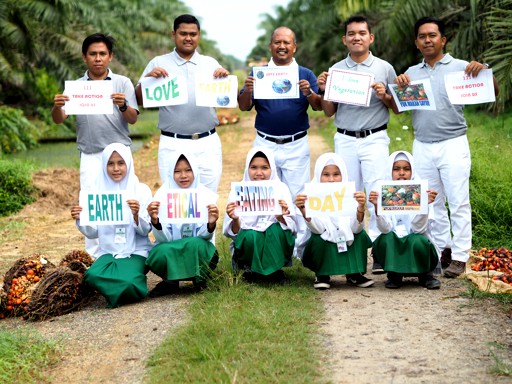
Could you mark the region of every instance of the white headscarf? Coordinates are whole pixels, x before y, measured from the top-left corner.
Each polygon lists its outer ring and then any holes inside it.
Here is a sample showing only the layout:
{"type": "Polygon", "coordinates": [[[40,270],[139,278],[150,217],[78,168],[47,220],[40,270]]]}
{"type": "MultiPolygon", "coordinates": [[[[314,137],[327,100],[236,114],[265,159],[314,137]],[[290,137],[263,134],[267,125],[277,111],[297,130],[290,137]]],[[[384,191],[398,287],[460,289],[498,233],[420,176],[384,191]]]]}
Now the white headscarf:
{"type": "MultiPolygon", "coordinates": [[[[134,172],[133,161],[131,149],[122,144],[118,143],[114,143],[107,146],[102,153],[102,173],[97,180],[97,187],[99,191],[115,190],[126,191],[129,199],[135,199],[137,196],[137,188],[139,181],[134,172]],[[107,171],[107,164],[114,151],[122,157],[126,164],[127,172],[125,176],[121,181],[117,182],[111,179],[107,171]]],[[[136,235],[133,217],[130,213],[130,223],[125,225],[102,225],[98,226],[98,234],[101,250],[106,253],[109,253],[116,257],[128,257],[133,253],[136,248],[136,235]],[[124,229],[126,241],[125,243],[115,243],[114,240],[116,233],[116,229],[124,229]]]]}
{"type": "MultiPolygon", "coordinates": [[[[313,217],[307,226],[315,233],[319,233],[324,240],[331,242],[335,242],[340,237],[344,238],[348,245],[352,244],[354,237],[354,232],[357,233],[361,230],[360,225],[357,221],[355,211],[354,217],[350,218],[343,216],[336,217],[332,216],[320,217],[313,217]]],[[[324,168],[329,165],[334,165],[339,168],[342,178],[342,182],[348,182],[348,173],[343,159],[337,153],[323,153],[317,160],[315,164],[314,175],[311,183],[320,183],[322,173],[324,168]]]]}
{"type": "Polygon", "coordinates": [[[390,181],[392,177],[393,166],[396,161],[404,160],[409,162],[412,171],[411,180],[416,178],[416,176],[413,156],[408,152],[407,151],[399,150],[401,151],[396,151],[391,154],[388,158],[388,161],[387,166],[388,166],[390,181]]]}

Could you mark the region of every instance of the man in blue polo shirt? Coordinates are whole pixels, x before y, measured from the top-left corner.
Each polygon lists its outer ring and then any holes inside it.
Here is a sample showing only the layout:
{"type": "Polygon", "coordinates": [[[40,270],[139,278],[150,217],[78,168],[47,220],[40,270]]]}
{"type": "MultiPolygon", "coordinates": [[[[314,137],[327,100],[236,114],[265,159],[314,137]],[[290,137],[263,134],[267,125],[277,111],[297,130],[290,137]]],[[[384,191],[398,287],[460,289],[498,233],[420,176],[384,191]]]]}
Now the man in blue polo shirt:
{"type": "MultiPolygon", "coordinates": [[[[373,89],[369,107],[342,103],[336,103],[322,99],[322,108],[327,117],[334,116],[334,122],[337,128],[334,138],[335,146],[335,152],[341,156],[346,163],[349,180],[355,182],[357,191],[362,191],[364,187],[368,196],[370,191],[374,190],[376,181],[387,177],[386,165],[389,154],[389,138],[386,130],[389,119],[389,109],[392,105],[392,96],[385,91],[389,83],[393,83],[397,73],[389,63],[372,55],[370,47],[374,40],[374,36],[371,32],[371,27],[366,18],[362,16],[353,16],[344,23],[345,31],[343,42],[348,49],[349,53],[345,59],[333,65],[333,68],[355,72],[370,73],[374,75],[373,89]]],[[[380,233],[376,227],[375,212],[372,204],[368,201],[370,216],[368,232],[371,239],[375,240],[380,233]]],[[[318,76],[319,89],[323,94],[327,82],[328,72],[324,72],[318,76]]],[[[377,273],[384,273],[379,264],[375,263],[372,272],[377,273]]]]}
{"type": "MultiPolygon", "coordinates": [[[[294,58],[297,47],[295,33],[287,27],[278,27],[271,35],[269,47],[272,57],[268,65],[269,67],[284,66],[298,68],[300,96],[298,99],[253,99],[254,78],[252,73],[246,78],[238,99],[239,107],[243,112],[255,108],[257,113],[255,124],[257,132],[253,146],[263,146],[271,149],[274,153],[277,171],[280,178],[288,187],[294,200],[296,195],[310,179],[310,154],[307,136],[309,121],[307,111],[310,105],[315,110],[321,110],[321,98],[317,93],[316,77],[310,69],[299,65],[294,58]]],[[[295,256],[300,257],[306,228],[305,224],[300,226],[297,239],[298,251],[295,256]]]]}

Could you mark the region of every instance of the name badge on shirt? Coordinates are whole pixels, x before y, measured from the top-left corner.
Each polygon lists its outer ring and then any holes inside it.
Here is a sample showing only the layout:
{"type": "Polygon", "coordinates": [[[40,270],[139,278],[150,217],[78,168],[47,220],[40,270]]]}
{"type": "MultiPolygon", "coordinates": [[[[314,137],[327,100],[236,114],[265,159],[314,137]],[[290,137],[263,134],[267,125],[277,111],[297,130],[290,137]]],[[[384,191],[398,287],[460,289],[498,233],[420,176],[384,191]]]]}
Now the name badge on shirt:
{"type": "Polygon", "coordinates": [[[265,218],[259,218],[255,229],[262,230],[266,227],[267,221],[267,219],[265,218]]]}
{"type": "Polygon", "coordinates": [[[192,237],[193,229],[191,224],[184,224],[181,229],[181,234],[182,238],[192,237]]]}
{"type": "Polygon", "coordinates": [[[395,231],[396,235],[400,238],[404,237],[408,235],[407,229],[406,229],[405,225],[401,224],[403,225],[398,225],[395,227],[395,231]]]}
{"type": "Polygon", "coordinates": [[[114,243],[119,244],[123,244],[127,242],[126,235],[126,228],[122,227],[117,227],[116,229],[115,227],[115,232],[114,243]]]}
{"type": "Polygon", "coordinates": [[[339,236],[341,237],[336,238],[336,241],[338,253],[345,252],[347,251],[347,244],[345,240],[345,237],[339,236]]]}

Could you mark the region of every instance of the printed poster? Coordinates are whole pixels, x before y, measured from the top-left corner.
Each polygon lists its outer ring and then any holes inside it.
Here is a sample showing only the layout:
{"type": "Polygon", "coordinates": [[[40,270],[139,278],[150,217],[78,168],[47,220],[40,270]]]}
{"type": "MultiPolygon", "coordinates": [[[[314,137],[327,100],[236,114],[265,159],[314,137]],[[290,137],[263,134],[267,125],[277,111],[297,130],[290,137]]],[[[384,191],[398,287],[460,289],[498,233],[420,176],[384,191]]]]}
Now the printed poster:
{"type": "Polygon", "coordinates": [[[357,202],[354,197],[355,189],[355,182],[337,182],[333,183],[305,183],[305,193],[307,197],[305,208],[306,217],[337,216],[354,216],[357,208],[357,202]]]}
{"type": "Polygon", "coordinates": [[[495,93],[492,69],[486,69],[479,72],[478,76],[474,78],[463,71],[450,73],[445,75],[445,85],[448,96],[452,104],[478,104],[482,103],[495,102],[495,93]]]}
{"type": "Polygon", "coordinates": [[[286,66],[266,67],[253,67],[254,86],[253,91],[253,95],[254,99],[274,99],[295,98],[299,98],[299,72],[297,66],[286,66]]]}
{"type": "Polygon", "coordinates": [[[388,86],[400,113],[401,112],[415,109],[420,110],[436,110],[436,106],[431,86],[430,79],[420,79],[422,80],[412,81],[401,90],[397,84],[389,84],[388,86]]]}
{"type": "Polygon", "coordinates": [[[207,223],[208,219],[208,211],[207,206],[215,202],[218,196],[214,193],[208,194],[206,190],[193,188],[181,189],[177,189],[170,189],[155,196],[155,200],[160,202],[159,213],[159,221],[163,224],[203,223],[207,223]]]}
{"type": "Polygon", "coordinates": [[[374,81],[374,75],[369,73],[357,72],[350,71],[332,68],[330,67],[324,97],[327,100],[338,103],[350,104],[368,107],[370,103],[372,89],[371,85],[374,81]]]}
{"type": "Polygon", "coordinates": [[[235,215],[240,216],[276,215],[282,215],[282,209],[276,196],[277,186],[278,184],[274,181],[245,181],[243,182],[231,182],[231,192],[235,197],[235,215]]]}
{"type": "Polygon", "coordinates": [[[65,88],[63,94],[69,96],[70,100],[65,103],[64,110],[67,115],[109,114],[113,114],[114,103],[111,97],[113,93],[112,81],[80,81],[65,81],[65,88]]]}
{"type": "Polygon", "coordinates": [[[408,214],[428,214],[428,180],[381,180],[377,182],[377,191],[379,191],[379,197],[377,207],[377,215],[408,214]]]}
{"type": "Polygon", "coordinates": [[[153,77],[145,77],[141,82],[141,89],[144,108],[186,104],[188,101],[188,96],[187,81],[185,77],[171,73],[168,77],[161,77],[157,78],[153,77]]]}
{"type": "Polygon", "coordinates": [[[228,108],[237,108],[238,84],[237,76],[232,75],[222,78],[215,79],[210,75],[198,75],[195,79],[195,88],[196,106],[228,108]]]}
{"type": "Polygon", "coordinates": [[[123,191],[106,191],[98,192],[81,190],[79,194],[79,204],[82,209],[80,216],[80,225],[84,226],[88,225],[92,226],[97,225],[112,225],[129,224],[132,213],[130,208],[126,202],[129,198],[127,194],[123,191]]]}

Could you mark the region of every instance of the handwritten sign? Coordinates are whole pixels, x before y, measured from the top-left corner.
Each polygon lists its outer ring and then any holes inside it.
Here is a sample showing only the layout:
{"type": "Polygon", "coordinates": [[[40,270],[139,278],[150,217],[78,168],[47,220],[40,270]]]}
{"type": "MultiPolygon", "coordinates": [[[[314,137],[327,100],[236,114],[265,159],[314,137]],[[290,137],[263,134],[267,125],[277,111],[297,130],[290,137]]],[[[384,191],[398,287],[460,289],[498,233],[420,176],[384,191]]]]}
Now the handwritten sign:
{"type": "Polygon", "coordinates": [[[369,107],[372,90],[370,86],[374,81],[374,75],[369,73],[356,72],[330,68],[325,93],[325,99],[333,102],[363,106],[369,107]]]}
{"type": "Polygon", "coordinates": [[[143,100],[143,105],[145,108],[165,106],[186,104],[188,101],[188,96],[187,81],[183,76],[171,74],[167,77],[162,77],[158,78],[150,77],[145,77],[141,82],[141,89],[143,100]]]}
{"type": "Polygon", "coordinates": [[[198,75],[195,79],[195,86],[196,106],[229,108],[236,108],[237,104],[238,81],[236,76],[232,75],[222,78],[215,79],[210,75],[198,75]]]}
{"type": "Polygon", "coordinates": [[[379,192],[379,197],[377,207],[377,212],[379,215],[392,214],[428,214],[428,180],[381,180],[377,182],[377,189],[379,192]]]}
{"type": "Polygon", "coordinates": [[[304,192],[307,196],[306,205],[306,217],[337,216],[354,216],[357,208],[357,203],[354,198],[355,188],[355,182],[337,182],[335,183],[306,183],[304,192]]]}
{"type": "Polygon", "coordinates": [[[109,114],[113,114],[113,102],[111,96],[113,92],[112,81],[65,81],[65,89],[63,94],[69,96],[70,100],[65,103],[64,109],[67,115],[109,114]]]}
{"type": "Polygon", "coordinates": [[[405,88],[401,88],[396,84],[389,84],[388,88],[389,88],[396,104],[400,112],[408,110],[418,109],[425,110],[436,110],[436,106],[431,86],[430,79],[421,79],[423,80],[411,81],[405,88]]]}
{"type": "Polygon", "coordinates": [[[254,94],[254,99],[274,99],[299,98],[299,88],[298,84],[299,80],[298,66],[278,66],[276,67],[253,67],[254,86],[253,90],[254,94]]]}
{"type": "Polygon", "coordinates": [[[276,183],[272,181],[249,181],[245,182],[232,182],[231,187],[232,193],[235,197],[235,214],[238,216],[275,215],[282,214],[282,209],[275,195],[276,191],[276,183]]]}
{"type": "Polygon", "coordinates": [[[480,71],[477,77],[473,77],[462,71],[450,73],[445,75],[445,85],[448,96],[452,104],[475,104],[491,102],[495,102],[495,94],[492,70],[490,69],[480,71]]]}
{"type": "Polygon", "coordinates": [[[158,201],[160,202],[159,215],[159,221],[164,224],[170,223],[174,224],[183,223],[206,223],[208,219],[208,212],[206,200],[201,197],[198,189],[191,188],[189,189],[170,189],[158,195],[158,201]]]}
{"type": "Polygon", "coordinates": [[[126,201],[130,198],[122,191],[106,191],[98,192],[81,190],[79,196],[79,204],[82,208],[80,215],[80,225],[107,225],[130,224],[131,211],[126,201]]]}

